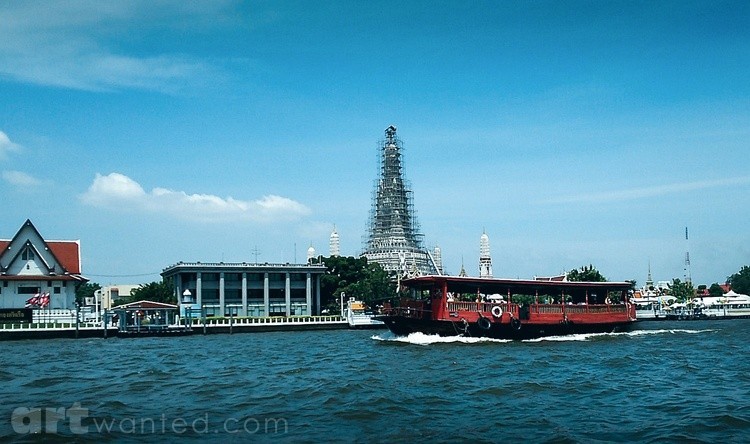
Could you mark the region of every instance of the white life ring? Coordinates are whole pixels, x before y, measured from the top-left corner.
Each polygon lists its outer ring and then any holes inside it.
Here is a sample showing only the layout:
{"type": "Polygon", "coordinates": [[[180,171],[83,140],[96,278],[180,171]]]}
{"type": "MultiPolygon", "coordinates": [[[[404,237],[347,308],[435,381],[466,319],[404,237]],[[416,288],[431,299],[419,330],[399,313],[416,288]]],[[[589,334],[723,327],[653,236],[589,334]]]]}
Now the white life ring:
{"type": "Polygon", "coordinates": [[[496,305],[497,306],[492,307],[491,312],[491,313],[494,317],[499,318],[502,316],[503,312],[502,308],[501,307],[496,305]]]}

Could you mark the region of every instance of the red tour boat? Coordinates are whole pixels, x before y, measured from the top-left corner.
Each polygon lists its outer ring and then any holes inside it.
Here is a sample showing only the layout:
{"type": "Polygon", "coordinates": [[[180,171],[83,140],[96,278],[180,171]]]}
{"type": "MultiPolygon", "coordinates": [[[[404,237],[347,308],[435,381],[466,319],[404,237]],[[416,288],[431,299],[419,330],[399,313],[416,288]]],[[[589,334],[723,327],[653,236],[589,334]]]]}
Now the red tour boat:
{"type": "Polygon", "coordinates": [[[460,335],[501,339],[529,339],[547,336],[586,333],[603,333],[626,330],[636,321],[635,307],[628,302],[628,293],[632,286],[631,282],[584,282],[549,280],[528,280],[481,278],[430,275],[408,279],[401,281],[401,290],[409,293],[408,297],[402,298],[398,306],[385,308],[382,315],[378,316],[394,334],[401,336],[416,332],[446,336],[460,335]]]}

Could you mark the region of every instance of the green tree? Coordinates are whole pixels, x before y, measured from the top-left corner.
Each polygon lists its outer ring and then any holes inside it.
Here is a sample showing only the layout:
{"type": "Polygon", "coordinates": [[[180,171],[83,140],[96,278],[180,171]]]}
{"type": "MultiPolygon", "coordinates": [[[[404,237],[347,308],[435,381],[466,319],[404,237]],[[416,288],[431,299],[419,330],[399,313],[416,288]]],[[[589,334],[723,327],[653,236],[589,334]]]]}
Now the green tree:
{"type": "Polygon", "coordinates": [[[96,291],[102,288],[100,284],[97,283],[87,282],[76,287],[76,300],[79,304],[83,303],[86,297],[93,297],[95,292],[96,291]]]}
{"type": "Polygon", "coordinates": [[[121,305],[137,301],[144,300],[173,304],[177,304],[177,299],[174,293],[174,289],[171,282],[164,281],[160,282],[153,282],[146,284],[142,284],[137,288],[131,291],[130,297],[120,298],[116,303],[116,305],[121,305]]]}
{"type": "Polygon", "coordinates": [[[695,297],[695,290],[691,282],[681,282],[680,279],[673,279],[673,283],[669,285],[669,290],[670,294],[676,298],[678,302],[685,302],[695,297]]]}
{"type": "Polygon", "coordinates": [[[750,294],[750,266],[743,266],[740,271],[734,274],[728,278],[728,283],[730,283],[733,291],[742,294],[750,294]]]}
{"type": "Polygon", "coordinates": [[[709,295],[713,297],[718,297],[723,296],[724,292],[721,286],[717,283],[713,283],[709,288],[709,295]]]}
{"type": "Polygon", "coordinates": [[[378,301],[391,296],[395,294],[395,285],[391,281],[386,271],[378,263],[368,263],[367,259],[363,257],[356,258],[352,257],[333,256],[319,258],[327,267],[326,273],[321,278],[321,305],[335,312],[340,305],[341,292],[349,296],[362,300],[371,306],[378,301]]]}
{"type": "Polygon", "coordinates": [[[570,281],[602,282],[606,282],[607,280],[592,264],[580,267],[580,269],[574,269],[570,271],[567,275],[567,279],[570,281]]]}

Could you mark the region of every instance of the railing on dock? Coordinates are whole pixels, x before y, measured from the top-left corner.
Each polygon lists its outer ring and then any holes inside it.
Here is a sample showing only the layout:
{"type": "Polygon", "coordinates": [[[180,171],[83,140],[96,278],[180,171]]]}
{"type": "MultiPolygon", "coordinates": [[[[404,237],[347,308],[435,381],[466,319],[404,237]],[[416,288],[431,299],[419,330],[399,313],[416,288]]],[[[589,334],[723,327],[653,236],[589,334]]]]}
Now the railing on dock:
{"type": "MultiPolygon", "coordinates": [[[[76,323],[74,322],[52,322],[30,323],[0,323],[0,331],[32,330],[67,330],[76,328],[76,323]]],[[[78,323],[78,329],[103,329],[102,324],[100,323],[78,323]]]]}
{"type": "MultiPolygon", "coordinates": [[[[275,324],[308,324],[312,323],[321,324],[333,324],[347,322],[340,316],[337,315],[333,316],[299,316],[285,317],[281,316],[277,317],[231,317],[213,318],[209,317],[205,318],[205,324],[208,326],[235,326],[252,325],[275,324]]],[[[204,324],[204,318],[199,317],[190,319],[190,325],[194,327],[201,326],[204,324]]]]}

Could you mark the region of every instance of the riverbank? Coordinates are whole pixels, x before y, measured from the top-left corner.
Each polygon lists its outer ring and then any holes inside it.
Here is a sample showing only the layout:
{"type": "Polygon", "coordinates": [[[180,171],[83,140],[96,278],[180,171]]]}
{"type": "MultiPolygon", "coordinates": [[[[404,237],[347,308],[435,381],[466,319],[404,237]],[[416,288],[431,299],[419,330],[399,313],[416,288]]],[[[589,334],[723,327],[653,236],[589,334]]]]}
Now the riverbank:
{"type": "Polygon", "coordinates": [[[274,332],[283,331],[331,330],[350,328],[348,322],[339,316],[305,316],[303,317],[233,318],[218,318],[192,319],[187,323],[183,320],[182,324],[159,326],[142,325],[137,327],[129,326],[124,330],[109,324],[106,329],[101,323],[81,323],[76,328],[76,323],[28,323],[0,324],[0,341],[33,339],[76,338],[99,338],[126,337],[130,338],[152,336],[180,336],[197,335],[274,332]]]}

